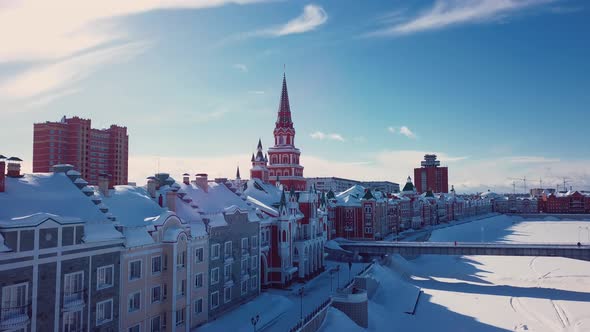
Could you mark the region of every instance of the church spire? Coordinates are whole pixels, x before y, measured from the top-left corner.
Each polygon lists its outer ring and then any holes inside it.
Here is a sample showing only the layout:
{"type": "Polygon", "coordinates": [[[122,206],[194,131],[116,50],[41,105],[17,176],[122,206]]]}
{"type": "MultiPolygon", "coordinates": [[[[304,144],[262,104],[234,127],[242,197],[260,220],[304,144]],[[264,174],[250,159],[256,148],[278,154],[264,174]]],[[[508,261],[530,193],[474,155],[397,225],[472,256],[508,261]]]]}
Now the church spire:
{"type": "Polygon", "coordinates": [[[286,79],[286,75],[284,73],[283,78],[282,89],[276,125],[277,128],[292,128],[293,126],[291,115],[286,79]]]}
{"type": "Polygon", "coordinates": [[[237,166],[236,179],[241,179],[240,174],[239,166],[237,166]]]}

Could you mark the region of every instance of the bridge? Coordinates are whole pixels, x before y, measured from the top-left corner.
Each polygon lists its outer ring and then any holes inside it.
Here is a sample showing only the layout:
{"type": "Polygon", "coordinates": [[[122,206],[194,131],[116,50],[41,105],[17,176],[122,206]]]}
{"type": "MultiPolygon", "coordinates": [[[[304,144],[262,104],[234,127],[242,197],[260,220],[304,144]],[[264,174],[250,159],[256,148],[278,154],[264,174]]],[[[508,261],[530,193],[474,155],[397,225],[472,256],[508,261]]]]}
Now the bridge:
{"type": "Polygon", "coordinates": [[[515,244],[507,243],[443,242],[401,242],[379,241],[353,241],[343,240],[338,242],[342,248],[355,254],[371,256],[381,256],[387,254],[398,254],[402,256],[414,256],[427,254],[432,255],[482,255],[505,256],[526,256],[559,257],[590,261],[590,245],[585,245],[553,243],[523,243],[515,244]]]}

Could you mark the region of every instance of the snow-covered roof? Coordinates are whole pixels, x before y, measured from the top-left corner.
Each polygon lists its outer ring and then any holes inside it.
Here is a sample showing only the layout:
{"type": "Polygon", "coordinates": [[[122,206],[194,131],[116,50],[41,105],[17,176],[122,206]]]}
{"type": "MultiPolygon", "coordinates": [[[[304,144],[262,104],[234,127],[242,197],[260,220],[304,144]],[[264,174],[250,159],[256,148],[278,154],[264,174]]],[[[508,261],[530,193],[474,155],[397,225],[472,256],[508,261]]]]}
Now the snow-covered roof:
{"type": "Polygon", "coordinates": [[[0,194],[0,219],[5,222],[16,223],[24,225],[38,223],[50,218],[63,223],[73,222],[78,219],[84,222],[85,231],[84,242],[103,241],[121,239],[123,235],[115,229],[112,221],[108,220],[106,215],[100,211],[90,198],[83,193],[64,173],[36,173],[34,174],[25,174],[19,178],[6,177],[6,191],[0,194]]]}
{"type": "Polygon", "coordinates": [[[61,224],[68,224],[83,223],[84,221],[79,218],[75,217],[64,217],[53,214],[43,212],[39,212],[31,215],[11,218],[10,220],[0,220],[0,227],[4,228],[19,227],[33,227],[38,225],[49,219],[53,220],[61,224]]]}
{"type": "Polygon", "coordinates": [[[159,206],[150,196],[144,188],[126,185],[116,186],[109,191],[109,195],[105,197],[101,194],[102,203],[98,205],[104,204],[113,215],[117,217],[117,222],[122,225],[129,227],[145,226],[147,224],[145,220],[147,218],[159,216],[168,210],[159,206]]]}
{"type": "Polygon", "coordinates": [[[64,173],[36,173],[34,174],[26,174],[20,178],[6,177],[6,191],[0,194],[0,219],[9,220],[16,217],[29,216],[40,212],[47,213],[64,217],[74,217],[79,218],[85,221],[104,221],[106,217],[85,194],[81,192],[64,173]]]}
{"type": "Polygon", "coordinates": [[[282,190],[273,185],[269,183],[264,183],[258,179],[252,179],[246,182],[246,187],[243,193],[246,197],[250,197],[254,199],[254,201],[266,206],[271,207],[279,203],[280,202],[282,190]]]}
{"type": "Polygon", "coordinates": [[[194,184],[187,185],[183,183],[181,186],[182,190],[196,202],[201,210],[205,213],[213,213],[222,212],[227,207],[234,205],[242,209],[246,210],[249,208],[245,201],[243,200],[229,189],[226,185],[210,182],[208,185],[208,191],[206,192],[194,184]]]}

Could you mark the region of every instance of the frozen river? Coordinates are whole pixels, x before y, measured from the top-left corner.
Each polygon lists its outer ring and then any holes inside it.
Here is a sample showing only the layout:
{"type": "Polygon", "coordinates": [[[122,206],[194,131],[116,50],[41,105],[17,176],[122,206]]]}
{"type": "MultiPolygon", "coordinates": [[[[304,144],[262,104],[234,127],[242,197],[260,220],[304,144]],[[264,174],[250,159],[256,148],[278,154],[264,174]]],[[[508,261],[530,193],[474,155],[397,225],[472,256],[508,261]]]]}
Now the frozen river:
{"type": "MultiPolygon", "coordinates": [[[[590,262],[550,257],[449,256],[426,256],[409,261],[394,256],[391,266],[377,268],[374,276],[383,282],[377,294],[370,302],[370,331],[584,331],[590,331],[590,262]],[[412,300],[403,296],[416,286],[424,291],[415,316],[402,313],[412,300]]],[[[429,240],[437,241],[528,243],[564,243],[589,242],[590,220],[561,220],[550,217],[527,219],[502,215],[434,231],[429,240]]],[[[323,331],[363,331],[335,309],[331,310],[323,331]]]]}

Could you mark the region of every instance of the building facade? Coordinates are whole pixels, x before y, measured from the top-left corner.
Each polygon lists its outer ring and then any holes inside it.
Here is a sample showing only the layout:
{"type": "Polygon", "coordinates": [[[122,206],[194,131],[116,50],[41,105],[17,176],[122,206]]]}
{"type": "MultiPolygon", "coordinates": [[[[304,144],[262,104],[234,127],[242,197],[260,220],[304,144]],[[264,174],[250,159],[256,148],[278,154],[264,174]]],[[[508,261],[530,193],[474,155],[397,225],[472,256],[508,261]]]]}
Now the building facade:
{"type": "Polygon", "coordinates": [[[53,166],[59,164],[71,164],[89,184],[98,185],[98,178],[101,173],[111,174],[110,186],[127,184],[128,176],[128,139],[127,128],[113,125],[106,129],[97,129],[91,128],[91,120],[77,117],[68,118],[64,117],[58,122],[34,123],[33,142],[33,172],[51,172],[53,166]]]}
{"type": "Polygon", "coordinates": [[[424,193],[430,190],[436,193],[448,193],[448,167],[440,167],[440,161],[436,160],[437,156],[433,154],[425,155],[420,168],[414,168],[414,174],[415,186],[418,193],[424,193]]]}

